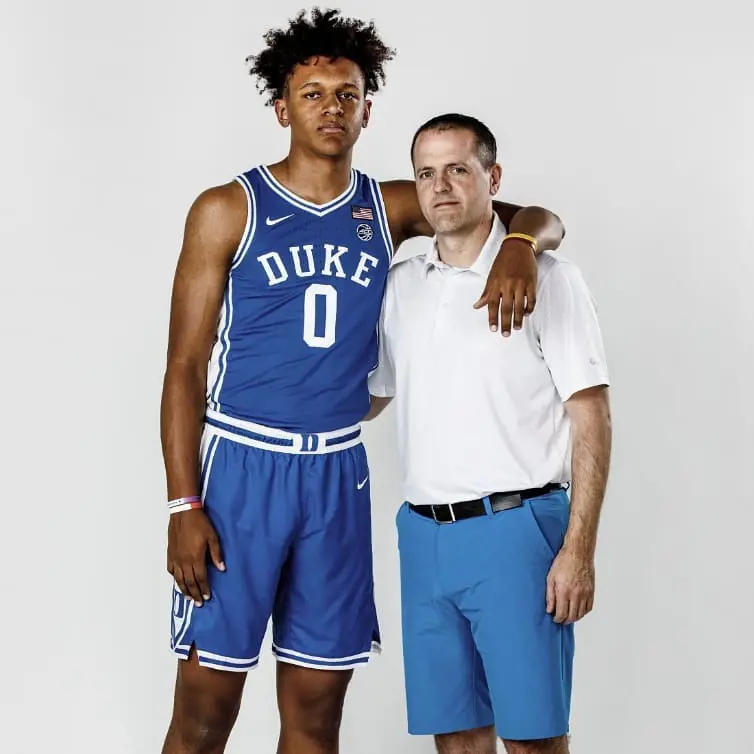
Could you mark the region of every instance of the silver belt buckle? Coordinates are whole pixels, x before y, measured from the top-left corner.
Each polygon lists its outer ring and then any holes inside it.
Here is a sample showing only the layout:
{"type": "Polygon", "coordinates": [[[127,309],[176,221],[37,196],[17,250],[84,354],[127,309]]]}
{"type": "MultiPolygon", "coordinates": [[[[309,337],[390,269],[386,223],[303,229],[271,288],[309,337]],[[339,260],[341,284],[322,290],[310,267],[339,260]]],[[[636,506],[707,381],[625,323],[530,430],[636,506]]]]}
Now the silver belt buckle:
{"type": "Polygon", "coordinates": [[[434,504],[431,505],[433,519],[435,523],[442,524],[452,523],[456,521],[453,505],[448,503],[436,505],[434,504]],[[438,521],[435,508],[437,508],[441,506],[447,506],[449,510],[450,514],[450,521],[438,521]]]}

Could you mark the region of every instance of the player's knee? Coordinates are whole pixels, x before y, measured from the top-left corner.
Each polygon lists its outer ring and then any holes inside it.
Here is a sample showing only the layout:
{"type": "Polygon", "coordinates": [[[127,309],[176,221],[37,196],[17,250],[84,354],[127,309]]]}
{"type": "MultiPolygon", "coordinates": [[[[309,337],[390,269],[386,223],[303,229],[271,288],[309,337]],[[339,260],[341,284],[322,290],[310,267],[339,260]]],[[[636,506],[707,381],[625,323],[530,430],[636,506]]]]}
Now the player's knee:
{"type": "Polygon", "coordinates": [[[484,727],[471,730],[439,735],[435,739],[438,754],[496,754],[496,737],[493,727],[484,727]]]}
{"type": "Polygon", "coordinates": [[[559,737],[533,740],[519,741],[505,739],[504,742],[507,754],[569,754],[568,741],[566,736],[559,737]]]}
{"type": "Polygon", "coordinates": [[[177,700],[172,727],[185,749],[193,754],[203,754],[213,752],[227,740],[238,712],[238,704],[232,701],[194,692],[184,694],[177,700]]]}
{"type": "Polygon", "coordinates": [[[317,683],[310,674],[301,684],[286,686],[286,701],[281,707],[281,722],[284,727],[297,733],[324,746],[328,746],[337,741],[341,722],[343,705],[348,679],[345,675],[338,674],[326,675],[315,670],[317,683]]]}
{"type": "Polygon", "coordinates": [[[198,754],[214,752],[227,740],[239,711],[242,679],[208,676],[207,671],[199,668],[194,657],[186,665],[182,666],[176,691],[174,711],[171,726],[175,736],[179,739],[187,751],[198,754]]]}

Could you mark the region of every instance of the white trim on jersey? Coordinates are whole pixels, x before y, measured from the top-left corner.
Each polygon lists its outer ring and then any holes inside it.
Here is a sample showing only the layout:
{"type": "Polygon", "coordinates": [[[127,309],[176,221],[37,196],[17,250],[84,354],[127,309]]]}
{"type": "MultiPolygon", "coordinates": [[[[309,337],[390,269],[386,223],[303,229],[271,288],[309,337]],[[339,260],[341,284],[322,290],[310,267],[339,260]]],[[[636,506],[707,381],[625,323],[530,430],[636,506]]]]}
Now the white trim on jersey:
{"type": "Polygon", "coordinates": [[[391,262],[395,252],[393,245],[385,206],[380,187],[376,180],[369,178],[369,184],[375,206],[377,210],[377,216],[388,256],[388,261],[391,262]]]}
{"type": "Polygon", "coordinates": [[[208,377],[207,382],[209,390],[208,399],[213,408],[217,410],[221,409],[220,396],[222,387],[227,371],[228,354],[231,346],[230,335],[233,316],[233,272],[242,262],[251,246],[256,231],[257,219],[256,197],[252,187],[245,174],[237,175],[235,180],[243,187],[247,198],[247,218],[244,232],[238,247],[233,257],[217,328],[217,339],[212,350],[208,366],[208,377]]]}
{"type": "Polygon", "coordinates": [[[233,317],[233,276],[231,271],[228,280],[218,330],[219,336],[211,354],[210,371],[216,376],[210,395],[211,404],[215,410],[220,410],[221,404],[219,400],[223,382],[227,372],[228,353],[231,345],[229,336],[233,317]]]}
{"type": "Polygon", "coordinates": [[[236,268],[243,260],[251,245],[256,229],[257,215],[255,194],[252,186],[245,174],[241,174],[234,179],[244,187],[247,199],[247,218],[245,230],[238,248],[233,258],[231,266],[231,270],[236,268]]]}
{"type": "Polygon", "coordinates": [[[259,165],[258,170],[260,175],[270,189],[280,197],[298,209],[311,213],[319,217],[323,217],[340,208],[350,201],[355,194],[358,186],[357,172],[351,168],[351,176],[349,185],[343,193],[326,204],[319,205],[297,196],[285,187],[276,179],[265,165],[259,165]]]}

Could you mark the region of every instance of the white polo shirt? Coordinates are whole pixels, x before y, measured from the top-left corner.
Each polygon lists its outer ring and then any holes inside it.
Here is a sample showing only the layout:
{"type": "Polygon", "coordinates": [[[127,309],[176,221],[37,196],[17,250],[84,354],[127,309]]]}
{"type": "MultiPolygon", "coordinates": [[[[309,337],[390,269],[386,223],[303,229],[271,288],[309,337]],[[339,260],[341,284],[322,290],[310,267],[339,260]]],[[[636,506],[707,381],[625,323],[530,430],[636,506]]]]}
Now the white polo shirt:
{"type": "Polygon", "coordinates": [[[456,502],[498,492],[536,487],[570,480],[570,422],[563,404],[573,393],[593,386],[609,384],[602,339],[593,299],[577,266],[558,254],[540,253],[536,308],[519,331],[513,330],[508,339],[489,331],[486,308],[474,309],[506,231],[495,214],[492,230],[476,262],[469,268],[452,268],[439,260],[434,238],[428,242],[427,252],[395,264],[389,274],[380,327],[380,363],[368,382],[373,396],[395,396],[404,499],[415,503],[456,502]]]}

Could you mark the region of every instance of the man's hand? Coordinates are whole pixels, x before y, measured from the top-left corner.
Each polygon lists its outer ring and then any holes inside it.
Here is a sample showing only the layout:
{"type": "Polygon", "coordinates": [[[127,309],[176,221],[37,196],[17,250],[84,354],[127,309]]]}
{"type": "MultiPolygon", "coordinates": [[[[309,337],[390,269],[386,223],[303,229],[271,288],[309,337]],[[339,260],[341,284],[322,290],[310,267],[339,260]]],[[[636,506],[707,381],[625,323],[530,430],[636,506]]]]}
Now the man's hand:
{"type": "Polygon", "coordinates": [[[536,303],[536,295],[538,268],[535,255],[530,245],[522,239],[511,238],[504,241],[490,271],[482,296],[474,305],[475,310],[487,305],[490,330],[497,331],[500,313],[500,326],[503,336],[510,336],[511,326],[517,330],[522,327],[523,317],[533,311],[536,303]]]}
{"type": "Polygon", "coordinates": [[[204,600],[210,599],[210,591],[207,574],[207,555],[208,551],[216,567],[221,571],[225,570],[218,536],[205,512],[201,508],[174,514],[170,518],[168,530],[167,570],[174,576],[178,587],[183,594],[194,600],[197,607],[201,607],[204,600]]]}
{"type": "Polygon", "coordinates": [[[572,623],[579,620],[593,609],[595,582],[594,559],[563,546],[554,560],[547,578],[547,612],[553,614],[555,623],[572,623]]]}

